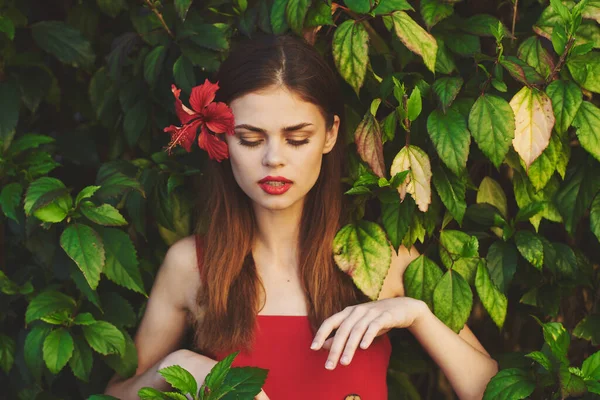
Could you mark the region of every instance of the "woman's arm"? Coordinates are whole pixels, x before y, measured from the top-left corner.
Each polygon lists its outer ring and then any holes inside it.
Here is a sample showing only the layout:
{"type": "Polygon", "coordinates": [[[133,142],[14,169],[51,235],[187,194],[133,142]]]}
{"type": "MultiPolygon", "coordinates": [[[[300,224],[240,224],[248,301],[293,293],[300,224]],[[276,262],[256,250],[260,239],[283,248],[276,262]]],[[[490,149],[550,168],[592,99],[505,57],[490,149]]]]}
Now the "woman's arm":
{"type": "Polygon", "coordinates": [[[195,242],[193,236],[181,240],[171,246],[155,278],[143,317],[134,339],[137,351],[138,365],[135,376],[125,379],[115,374],[106,387],[105,393],[119,398],[123,400],[138,399],[137,393],[140,388],[148,386],[165,391],[171,387],[158,372],[160,368],[180,362],[187,362],[185,368],[194,371],[200,384],[204,379],[203,370],[214,361],[197,354],[192,359],[188,351],[177,351],[188,327],[189,296],[200,288],[200,278],[196,261],[195,242]]]}

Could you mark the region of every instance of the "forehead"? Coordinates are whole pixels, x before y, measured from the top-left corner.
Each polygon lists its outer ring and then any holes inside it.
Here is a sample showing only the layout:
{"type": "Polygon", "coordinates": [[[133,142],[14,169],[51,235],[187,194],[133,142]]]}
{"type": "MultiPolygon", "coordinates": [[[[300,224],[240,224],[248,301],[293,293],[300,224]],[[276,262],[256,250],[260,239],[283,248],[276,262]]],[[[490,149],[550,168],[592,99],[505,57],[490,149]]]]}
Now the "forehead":
{"type": "Polygon", "coordinates": [[[236,124],[251,124],[260,127],[272,127],[277,129],[282,126],[288,126],[303,122],[309,122],[316,125],[320,124],[324,124],[324,119],[318,107],[312,103],[306,101],[293,92],[282,87],[274,87],[246,94],[237,98],[230,103],[230,106],[234,115],[236,124]]]}

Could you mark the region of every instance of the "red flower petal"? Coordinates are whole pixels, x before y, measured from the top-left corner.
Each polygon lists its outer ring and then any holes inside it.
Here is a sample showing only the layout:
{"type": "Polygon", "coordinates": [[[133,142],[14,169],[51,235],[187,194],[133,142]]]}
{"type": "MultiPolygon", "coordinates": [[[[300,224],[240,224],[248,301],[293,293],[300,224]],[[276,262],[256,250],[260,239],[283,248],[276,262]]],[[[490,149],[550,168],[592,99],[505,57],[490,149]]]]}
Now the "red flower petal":
{"type": "Polygon", "coordinates": [[[198,143],[199,147],[207,151],[210,158],[220,162],[224,159],[229,157],[227,142],[221,140],[216,136],[208,132],[205,126],[202,124],[202,130],[198,138],[198,143]]]}
{"type": "Polygon", "coordinates": [[[210,104],[214,100],[216,91],[219,89],[218,82],[214,84],[207,79],[206,79],[204,84],[192,88],[190,99],[190,104],[195,112],[202,113],[204,108],[210,104]]]}
{"type": "Polygon", "coordinates": [[[234,134],[234,116],[230,108],[224,103],[210,103],[205,109],[202,114],[204,122],[210,130],[215,133],[221,133],[234,134]]]}
{"type": "Polygon", "coordinates": [[[167,148],[169,154],[173,148],[178,145],[181,145],[187,152],[191,152],[191,147],[196,137],[197,130],[199,125],[201,124],[201,120],[196,120],[189,124],[179,127],[172,125],[168,127],[164,128],[164,131],[171,134],[171,140],[167,148]]]}
{"type": "Polygon", "coordinates": [[[183,104],[180,99],[180,95],[181,89],[179,89],[173,84],[171,87],[173,94],[175,98],[175,109],[176,113],[180,120],[182,124],[186,124],[194,118],[201,116],[195,112],[184,105],[183,104]]]}

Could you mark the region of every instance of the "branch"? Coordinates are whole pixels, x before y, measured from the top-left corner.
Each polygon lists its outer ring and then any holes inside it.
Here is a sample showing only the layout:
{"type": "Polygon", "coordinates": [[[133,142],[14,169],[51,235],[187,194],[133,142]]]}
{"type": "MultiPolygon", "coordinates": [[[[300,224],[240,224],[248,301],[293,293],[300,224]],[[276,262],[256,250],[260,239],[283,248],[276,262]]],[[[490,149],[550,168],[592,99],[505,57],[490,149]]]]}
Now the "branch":
{"type": "Polygon", "coordinates": [[[563,52],[560,57],[558,62],[552,72],[549,76],[547,80],[547,82],[549,82],[555,80],[556,76],[560,71],[564,65],[568,54],[573,46],[575,42],[575,40],[572,36],[567,43],[563,52]]]}
{"type": "Polygon", "coordinates": [[[515,29],[517,12],[518,4],[518,0],[513,0],[515,1],[513,9],[512,29],[511,34],[512,35],[511,39],[511,43],[514,43],[515,37],[515,29]]]}
{"type": "Polygon", "coordinates": [[[174,35],[166,23],[162,15],[157,9],[150,1],[151,0],[144,0],[145,2],[148,6],[159,19],[164,28],[168,34],[172,39],[176,39],[174,35]]]}

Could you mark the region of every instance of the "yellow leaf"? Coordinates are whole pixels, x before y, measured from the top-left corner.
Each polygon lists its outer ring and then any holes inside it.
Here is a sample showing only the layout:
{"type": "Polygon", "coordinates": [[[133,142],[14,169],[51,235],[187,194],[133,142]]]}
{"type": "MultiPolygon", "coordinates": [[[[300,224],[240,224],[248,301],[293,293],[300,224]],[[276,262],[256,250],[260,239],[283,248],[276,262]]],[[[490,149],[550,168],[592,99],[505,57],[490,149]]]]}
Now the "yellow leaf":
{"type": "Polygon", "coordinates": [[[411,145],[403,147],[393,160],[391,168],[391,176],[403,171],[409,170],[406,180],[398,187],[398,191],[403,201],[407,192],[411,195],[422,212],[426,212],[431,201],[431,179],[432,175],[430,163],[428,156],[423,150],[416,146],[411,145]]]}
{"type": "Polygon", "coordinates": [[[539,157],[548,145],[553,127],[555,123],[555,119],[552,108],[552,103],[549,97],[543,92],[528,87],[524,87],[510,100],[510,105],[514,112],[516,129],[514,138],[512,142],[516,151],[523,160],[528,169],[534,160],[539,157]]]}

